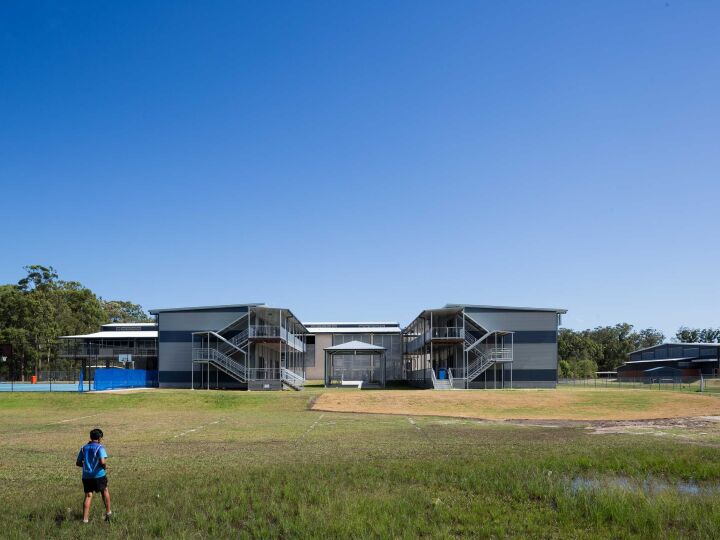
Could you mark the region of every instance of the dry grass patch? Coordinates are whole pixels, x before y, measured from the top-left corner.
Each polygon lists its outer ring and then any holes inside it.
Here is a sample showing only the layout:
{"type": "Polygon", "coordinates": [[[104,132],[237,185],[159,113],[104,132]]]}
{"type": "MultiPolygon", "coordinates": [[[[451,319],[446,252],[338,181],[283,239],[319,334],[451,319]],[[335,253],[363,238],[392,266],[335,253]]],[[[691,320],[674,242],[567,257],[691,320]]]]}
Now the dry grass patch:
{"type": "Polygon", "coordinates": [[[461,391],[341,391],[324,393],[314,402],[313,410],[338,412],[443,416],[501,420],[525,419],[562,420],[634,420],[687,417],[720,414],[720,399],[706,395],[644,390],[574,389],[547,390],[461,391]]]}

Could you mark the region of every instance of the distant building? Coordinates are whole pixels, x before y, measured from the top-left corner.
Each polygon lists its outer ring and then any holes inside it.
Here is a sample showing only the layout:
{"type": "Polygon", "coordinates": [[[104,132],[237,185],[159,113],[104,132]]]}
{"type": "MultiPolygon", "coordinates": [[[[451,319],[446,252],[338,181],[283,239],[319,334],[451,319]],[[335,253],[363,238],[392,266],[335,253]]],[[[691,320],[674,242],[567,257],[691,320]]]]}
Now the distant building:
{"type": "Polygon", "coordinates": [[[657,377],[684,377],[717,376],[720,369],[720,343],[663,343],[663,344],[637,350],[630,353],[626,362],[621,366],[617,368],[618,379],[634,380],[657,377]]]}
{"type": "Polygon", "coordinates": [[[119,367],[148,370],[158,370],[158,333],[156,323],[109,323],[101,326],[100,331],[91,334],[60,336],[60,357],[82,361],[84,366],[91,369],[101,367],[119,367]]]}

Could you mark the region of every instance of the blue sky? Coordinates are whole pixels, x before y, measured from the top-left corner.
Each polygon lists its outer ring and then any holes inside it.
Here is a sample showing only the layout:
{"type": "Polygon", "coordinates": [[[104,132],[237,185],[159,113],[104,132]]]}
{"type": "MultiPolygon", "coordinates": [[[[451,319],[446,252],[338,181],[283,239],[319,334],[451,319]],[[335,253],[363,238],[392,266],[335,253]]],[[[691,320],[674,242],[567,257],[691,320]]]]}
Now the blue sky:
{"type": "Polygon", "coordinates": [[[593,2],[134,2],[3,2],[0,6],[0,282],[17,282],[25,264],[52,264],[67,279],[79,280],[105,298],[132,299],[148,308],[256,301],[290,307],[304,320],[390,319],[406,323],[422,309],[448,302],[567,307],[566,326],[581,328],[624,321],[672,332],[681,324],[720,327],[717,242],[720,186],[720,40],[717,33],[720,3],[608,0],[593,2]]]}

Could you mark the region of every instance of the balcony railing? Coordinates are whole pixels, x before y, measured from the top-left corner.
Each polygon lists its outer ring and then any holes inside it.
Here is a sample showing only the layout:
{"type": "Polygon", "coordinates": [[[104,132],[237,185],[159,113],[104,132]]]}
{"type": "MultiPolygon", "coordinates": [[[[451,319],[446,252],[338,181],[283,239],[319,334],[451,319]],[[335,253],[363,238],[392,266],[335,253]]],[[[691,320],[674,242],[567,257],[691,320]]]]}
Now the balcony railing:
{"type": "Polygon", "coordinates": [[[157,356],[157,348],[153,347],[107,347],[82,345],[77,347],[68,346],[60,348],[59,355],[62,357],[92,357],[111,358],[127,354],[139,357],[150,357],[157,356]]]}
{"type": "Polygon", "coordinates": [[[249,336],[257,338],[258,337],[274,337],[279,338],[281,334],[280,329],[281,331],[281,326],[265,325],[254,325],[249,327],[249,336]]]}
{"type": "Polygon", "coordinates": [[[249,334],[250,338],[278,338],[283,340],[298,351],[305,352],[305,342],[296,335],[290,332],[285,327],[270,325],[252,325],[249,330],[249,334]]]}
{"type": "Polygon", "coordinates": [[[456,339],[460,340],[465,338],[466,334],[464,327],[434,327],[431,329],[426,329],[423,333],[418,335],[406,342],[406,351],[411,352],[418,349],[424,344],[432,340],[452,340],[456,339]]]}
{"type": "Polygon", "coordinates": [[[463,327],[432,327],[432,339],[464,339],[465,331],[463,327]]]}

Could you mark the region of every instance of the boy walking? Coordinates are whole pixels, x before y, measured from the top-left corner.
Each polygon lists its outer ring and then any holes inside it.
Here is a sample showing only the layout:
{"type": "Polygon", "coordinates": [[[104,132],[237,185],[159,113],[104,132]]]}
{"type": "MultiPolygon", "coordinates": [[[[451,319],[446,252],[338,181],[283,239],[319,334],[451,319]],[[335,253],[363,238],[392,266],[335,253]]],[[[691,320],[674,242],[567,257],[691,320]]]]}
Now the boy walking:
{"type": "Polygon", "coordinates": [[[82,447],[77,457],[76,464],[78,467],[82,467],[82,479],[85,496],[83,504],[83,522],[88,524],[93,492],[100,492],[106,509],[105,520],[109,521],[112,515],[110,504],[110,495],[107,486],[106,461],[108,456],[104,447],[101,443],[104,436],[102,430],[95,428],[90,433],[90,441],[82,447]]]}

